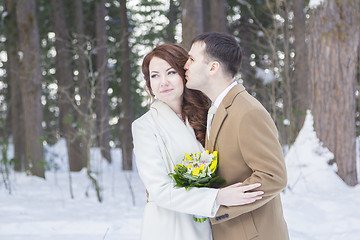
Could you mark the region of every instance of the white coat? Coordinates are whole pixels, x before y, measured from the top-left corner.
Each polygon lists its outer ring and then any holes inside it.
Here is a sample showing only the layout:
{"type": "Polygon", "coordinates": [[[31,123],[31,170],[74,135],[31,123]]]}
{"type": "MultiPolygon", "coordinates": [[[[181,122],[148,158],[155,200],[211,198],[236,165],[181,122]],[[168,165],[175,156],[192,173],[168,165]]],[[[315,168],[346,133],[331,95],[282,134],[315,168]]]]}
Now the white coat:
{"type": "Polygon", "coordinates": [[[212,239],[211,229],[209,219],[203,223],[196,223],[193,219],[193,214],[209,217],[214,217],[217,210],[215,205],[215,201],[218,189],[204,188],[193,188],[189,190],[182,188],[174,188],[174,182],[168,174],[173,171],[174,166],[181,162],[185,153],[192,153],[204,151],[201,145],[196,139],[194,131],[188,123],[184,123],[169,106],[157,99],[151,106],[150,110],[141,117],[133,122],[132,127],[135,158],[139,174],[149,194],[148,202],[145,207],[141,233],[141,240],[207,240],[212,239]]]}

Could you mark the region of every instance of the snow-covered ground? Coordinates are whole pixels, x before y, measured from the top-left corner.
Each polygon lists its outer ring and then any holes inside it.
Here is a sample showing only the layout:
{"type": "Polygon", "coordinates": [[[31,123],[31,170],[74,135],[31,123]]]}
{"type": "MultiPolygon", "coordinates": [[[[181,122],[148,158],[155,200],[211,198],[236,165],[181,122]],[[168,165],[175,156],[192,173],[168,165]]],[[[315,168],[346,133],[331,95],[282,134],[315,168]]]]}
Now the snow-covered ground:
{"type": "MultiPolygon", "coordinates": [[[[57,145],[47,148],[47,159],[53,159],[52,166],[58,165],[61,169],[46,171],[46,180],[27,176],[23,173],[12,173],[11,178],[12,194],[8,193],[0,179],[0,240],[65,240],[69,239],[80,240],[126,240],[139,239],[142,213],[146,201],[145,190],[135,170],[130,172],[121,171],[121,152],[117,149],[113,150],[112,155],[114,161],[112,166],[100,160],[100,155],[97,149],[92,150],[92,161],[93,169],[102,173],[98,177],[102,187],[103,202],[99,203],[85,171],[77,173],[71,173],[72,189],[74,197],[72,200],[70,193],[69,175],[66,169],[66,149],[63,141],[59,141],[57,145]]],[[[313,130],[311,114],[309,115],[298,138],[286,156],[286,162],[288,170],[288,186],[282,194],[284,213],[289,228],[291,240],[360,240],[360,186],[348,187],[341,181],[335,173],[335,167],[327,164],[332,155],[326,149],[322,148],[313,130]]]]}

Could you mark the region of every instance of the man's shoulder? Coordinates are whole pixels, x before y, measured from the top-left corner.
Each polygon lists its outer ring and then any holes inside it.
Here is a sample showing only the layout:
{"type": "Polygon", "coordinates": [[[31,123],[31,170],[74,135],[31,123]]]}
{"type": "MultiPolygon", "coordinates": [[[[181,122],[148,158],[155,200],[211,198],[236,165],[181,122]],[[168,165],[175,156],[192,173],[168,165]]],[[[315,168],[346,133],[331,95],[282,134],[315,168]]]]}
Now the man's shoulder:
{"type": "Polygon", "coordinates": [[[233,101],[231,106],[228,109],[228,111],[233,111],[244,114],[250,111],[256,110],[268,112],[265,108],[255,97],[250,94],[245,90],[236,95],[233,101]]]}

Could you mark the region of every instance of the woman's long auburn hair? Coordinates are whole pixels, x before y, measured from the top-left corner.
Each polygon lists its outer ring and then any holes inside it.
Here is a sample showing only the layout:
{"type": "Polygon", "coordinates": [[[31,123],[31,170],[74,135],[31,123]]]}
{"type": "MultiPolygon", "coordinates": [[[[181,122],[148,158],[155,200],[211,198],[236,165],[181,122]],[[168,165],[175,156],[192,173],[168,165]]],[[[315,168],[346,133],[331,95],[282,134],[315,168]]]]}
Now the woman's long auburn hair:
{"type": "Polygon", "coordinates": [[[157,57],[162,59],[166,61],[179,74],[183,80],[184,87],[183,100],[181,110],[181,114],[183,121],[187,118],[190,124],[195,131],[195,135],[198,141],[204,146],[205,146],[207,112],[210,106],[210,99],[201,92],[197,90],[194,90],[186,88],[185,72],[184,67],[185,64],[188,59],[188,54],[186,50],[179,46],[174,44],[163,44],[156,47],[149,53],[145,57],[142,64],[142,70],[146,83],[146,90],[153,98],[154,96],[153,92],[151,88],[150,81],[149,64],[153,57],[157,57]]]}

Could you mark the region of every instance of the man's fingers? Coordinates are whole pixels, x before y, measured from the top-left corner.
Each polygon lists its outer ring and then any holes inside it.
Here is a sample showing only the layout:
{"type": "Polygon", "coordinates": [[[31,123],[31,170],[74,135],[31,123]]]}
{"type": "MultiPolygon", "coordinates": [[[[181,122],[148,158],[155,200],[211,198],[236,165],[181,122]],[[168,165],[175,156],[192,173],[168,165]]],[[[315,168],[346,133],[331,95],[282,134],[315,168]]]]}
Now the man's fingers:
{"type": "Polygon", "coordinates": [[[239,182],[228,186],[228,188],[237,187],[241,187],[242,186],[242,182],[239,182]]]}
{"type": "Polygon", "coordinates": [[[244,196],[247,198],[255,198],[265,193],[262,191],[257,191],[255,192],[250,192],[244,193],[244,196]]]}
{"type": "Polygon", "coordinates": [[[240,187],[242,190],[244,192],[257,188],[261,186],[261,183],[254,183],[256,184],[252,184],[244,186],[240,186],[240,187]]]}

